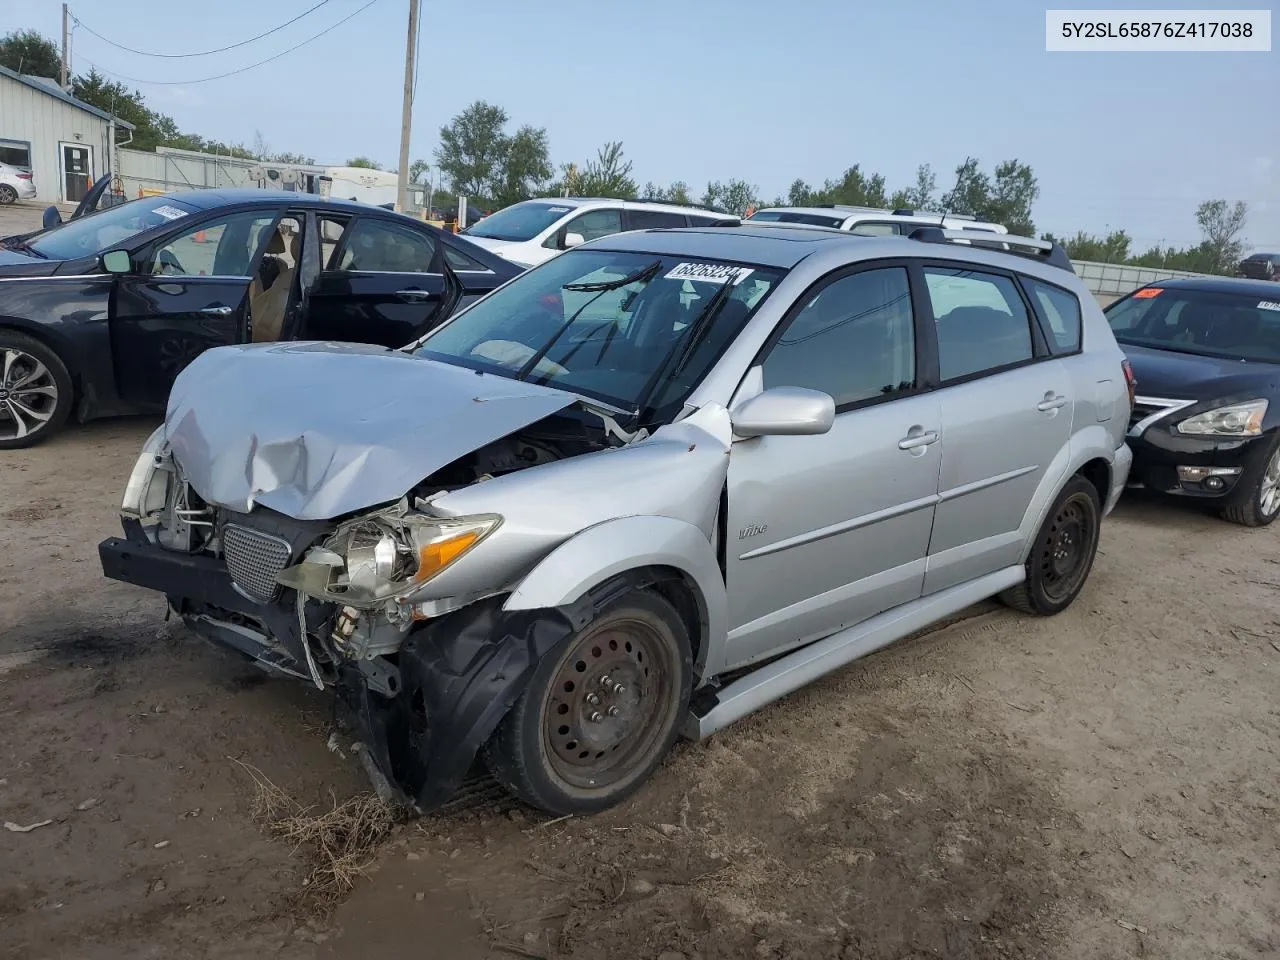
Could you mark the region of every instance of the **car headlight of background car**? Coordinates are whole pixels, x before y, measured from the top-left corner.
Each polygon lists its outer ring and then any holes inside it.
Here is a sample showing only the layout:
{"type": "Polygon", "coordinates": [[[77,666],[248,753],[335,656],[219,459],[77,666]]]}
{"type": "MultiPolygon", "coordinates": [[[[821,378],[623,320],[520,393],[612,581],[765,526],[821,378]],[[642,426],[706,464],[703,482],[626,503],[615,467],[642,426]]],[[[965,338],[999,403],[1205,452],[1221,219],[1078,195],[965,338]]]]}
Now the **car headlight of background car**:
{"type": "Polygon", "coordinates": [[[306,594],[353,606],[370,605],[406,597],[466,554],[497,528],[502,519],[495,514],[456,518],[437,518],[422,514],[383,514],[361,518],[343,526],[321,546],[310,549],[301,563],[279,574],[279,582],[306,594]]]}
{"type": "Polygon", "coordinates": [[[1262,422],[1268,408],[1268,400],[1258,399],[1241,403],[1224,406],[1192,416],[1177,424],[1177,430],[1183,434],[1203,436],[1238,437],[1259,436],[1262,431],[1262,422]]]}

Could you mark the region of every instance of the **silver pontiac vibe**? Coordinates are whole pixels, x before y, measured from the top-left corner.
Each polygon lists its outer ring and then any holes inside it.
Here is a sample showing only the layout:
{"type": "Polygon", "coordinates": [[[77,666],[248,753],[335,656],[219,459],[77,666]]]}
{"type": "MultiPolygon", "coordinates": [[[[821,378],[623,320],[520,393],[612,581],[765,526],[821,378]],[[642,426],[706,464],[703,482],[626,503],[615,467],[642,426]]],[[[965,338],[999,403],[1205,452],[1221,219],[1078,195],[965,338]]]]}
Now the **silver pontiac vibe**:
{"type": "Polygon", "coordinates": [[[1117,500],[1129,471],[1130,374],[1105,319],[1057,246],[1005,235],[993,242],[930,227],[909,237],[862,237],[825,229],[747,225],[624,233],[585,243],[517,277],[402,350],[326,342],[224,347],[201,354],[176,380],[164,425],[148,440],[123,497],[124,536],[100,545],[105,574],[161,592],[194,633],[240,651],[269,669],[335,690],[377,784],[423,811],[446,800],[480,754],[498,780],[526,801],[555,813],[590,812],[616,803],[648,778],[678,735],[700,738],[860,656],[994,594],[1028,614],[1057,614],[1080,593],[1094,560],[1101,521],[1117,500]]]}

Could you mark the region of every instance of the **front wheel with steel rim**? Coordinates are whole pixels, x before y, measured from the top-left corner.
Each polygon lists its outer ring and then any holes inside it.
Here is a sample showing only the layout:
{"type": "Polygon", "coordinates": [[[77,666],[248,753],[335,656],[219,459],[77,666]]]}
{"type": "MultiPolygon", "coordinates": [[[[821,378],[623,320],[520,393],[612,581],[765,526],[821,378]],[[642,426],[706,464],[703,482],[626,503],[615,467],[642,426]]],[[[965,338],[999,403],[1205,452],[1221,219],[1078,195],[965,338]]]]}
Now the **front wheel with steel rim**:
{"type": "Polygon", "coordinates": [[[557,815],[592,813],[617,804],[646,780],[674,743],[689,702],[692,680],[692,662],[688,632],[674,608],[659,595],[638,589],[603,608],[592,621],[566,639],[538,663],[529,684],[486,745],[483,757],[497,780],[525,802],[557,815]]]}
{"type": "Polygon", "coordinates": [[[1036,537],[1026,563],[1026,578],[1022,584],[1003,593],[1000,600],[1023,612],[1044,616],[1057,614],[1068,607],[1080,592],[1090,573],[1097,551],[1101,520],[1099,492],[1084,476],[1076,475],[1071,478],[1057,497],[1036,537]]]}
{"type": "Polygon", "coordinates": [[[58,430],[66,420],[72,404],[72,382],[66,367],[55,352],[42,343],[23,334],[0,329],[0,449],[28,447],[40,442],[58,430]]]}
{"type": "Polygon", "coordinates": [[[1270,525],[1280,514],[1280,437],[1273,444],[1262,471],[1252,488],[1241,501],[1223,509],[1221,515],[1228,521],[1250,527],[1260,527],[1270,525]]]}

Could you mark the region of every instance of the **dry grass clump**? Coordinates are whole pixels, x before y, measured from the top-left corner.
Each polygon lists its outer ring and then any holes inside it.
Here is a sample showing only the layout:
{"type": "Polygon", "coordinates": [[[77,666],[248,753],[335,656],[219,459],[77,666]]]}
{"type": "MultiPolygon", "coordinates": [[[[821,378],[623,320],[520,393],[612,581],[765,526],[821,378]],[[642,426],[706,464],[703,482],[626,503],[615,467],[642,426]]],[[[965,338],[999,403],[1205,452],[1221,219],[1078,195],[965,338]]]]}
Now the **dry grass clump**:
{"type": "Polygon", "coordinates": [[[259,769],[242,761],[234,760],[252,779],[254,794],[251,803],[251,816],[274,837],[290,843],[296,851],[305,850],[310,869],[303,882],[304,898],[324,913],[341,901],[372,862],[379,847],[390,835],[394,827],[407,819],[407,813],[402,807],[385,802],[372,792],[358,794],[341,802],[331,796],[332,808],[323,812],[304,806],[277,786],[259,769]]]}

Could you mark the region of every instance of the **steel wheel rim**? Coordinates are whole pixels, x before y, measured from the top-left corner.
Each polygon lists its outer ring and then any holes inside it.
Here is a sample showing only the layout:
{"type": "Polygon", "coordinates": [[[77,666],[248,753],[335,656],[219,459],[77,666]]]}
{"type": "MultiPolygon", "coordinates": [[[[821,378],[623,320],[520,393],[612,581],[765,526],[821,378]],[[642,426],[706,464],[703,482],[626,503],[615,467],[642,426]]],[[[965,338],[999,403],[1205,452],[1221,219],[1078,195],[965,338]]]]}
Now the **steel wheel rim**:
{"type": "Polygon", "coordinates": [[[555,775],[571,787],[584,790],[603,790],[630,776],[661,746],[662,720],[670,700],[675,668],[672,649],[653,625],[635,617],[609,622],[581,637],[561,660],[543,705],[543,748],[555,775]]]}
{"type": "Polygon", "coordinates": [[[37,358],[17,348],[0,348],[0,439],[9,440],[21,439],[35,434],[47,424],[56,410],[59,398],[57,383],[51,371],[37,358]]]}
{"type": "Polygon", "coordinates": [[[1096,537],[1095,508],[1091,499],[1085,493],[1077,493],[1064,502],[1055,515],[1039,552],[1039,562],[1042,586],[1046,595],[1052,600],[1059,601],[1070,595],[1082,582],[1096,537]]]}
{"type": "Polygon", "coordinates": [[[1277,447],[1268,461],[1261,479],[1259,494],[1259,503],[1262,513],[1269,517],[1280,511],[1280,447],[1277,447]]]}
{"type": "Polygon", "coordinates": [[[6,204],[15,202],[17,199],[17,192],[13,187],[7,184],[0,184],[0,201],[6,204]]]}

